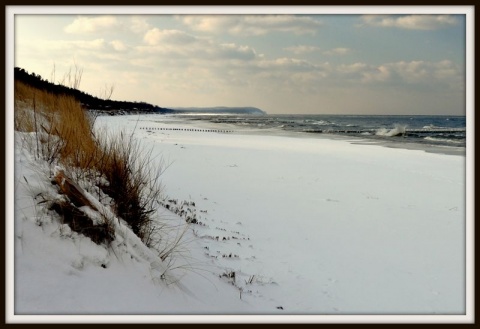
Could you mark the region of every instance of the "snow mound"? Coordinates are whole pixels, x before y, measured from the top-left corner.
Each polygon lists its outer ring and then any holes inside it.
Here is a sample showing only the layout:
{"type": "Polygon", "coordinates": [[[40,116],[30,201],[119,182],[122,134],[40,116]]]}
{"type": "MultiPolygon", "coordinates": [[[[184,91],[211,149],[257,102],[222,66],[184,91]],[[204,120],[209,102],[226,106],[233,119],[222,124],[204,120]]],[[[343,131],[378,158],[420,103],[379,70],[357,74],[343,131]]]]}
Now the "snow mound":
{"type": "Polygon", "coordinates": [[[200,249],[197,239],[183,218],[163,207],[158,210],[158,220],[163,226],[163,248],[177,244],[170,258],[161,259],[156,249],[147,247],[132,231],[124,221],[116,217],[109,205],[109,200],[100,202],[90,191],[96,190],[93,182],[84,181],[77,186],[91,204],[77,208],[98,224],[104,218],[108,218],[114,229],[112,242],[95,243],[81,232],[76,232],[50,207],[52,203],[65,201],[65,196],[60,193],[58,185],[52,184],[52,178],[65,169],[59,166],[53,166],[36,157],[28,145],[32,146],[32,134],[15,132],[15,237],[14,241],[15,273],[15,313],[19,315],[44,314],[193,314],[201,312],[214,313],[221,304],[221,309],[252,311],[248,304],[239,298],[237,289],[226,281],[220,279],[217,272],[212,271],[200,249]]]}

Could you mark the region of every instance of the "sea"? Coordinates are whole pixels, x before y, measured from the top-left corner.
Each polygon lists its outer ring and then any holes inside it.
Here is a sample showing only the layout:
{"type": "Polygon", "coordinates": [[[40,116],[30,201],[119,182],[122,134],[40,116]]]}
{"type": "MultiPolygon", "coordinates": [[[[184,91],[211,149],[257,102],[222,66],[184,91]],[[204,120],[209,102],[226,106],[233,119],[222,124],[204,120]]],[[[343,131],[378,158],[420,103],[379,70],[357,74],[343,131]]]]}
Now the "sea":
{"type": "Polygon", "coordinates": [[[262,115],[204,114],[183,115],[179,115],[183,120],[202,121],[243,131],[287,132],[313,136],[323,136],[353,139],[359,142],[368,143],[379,143],[387,146],[420,149],[437,152],[455,154],[465,154],[466,144],[466,116],[453,116],[399,115],[300,115],[296,114],[288,115],[280,115],[272,114],[262,115]]]}

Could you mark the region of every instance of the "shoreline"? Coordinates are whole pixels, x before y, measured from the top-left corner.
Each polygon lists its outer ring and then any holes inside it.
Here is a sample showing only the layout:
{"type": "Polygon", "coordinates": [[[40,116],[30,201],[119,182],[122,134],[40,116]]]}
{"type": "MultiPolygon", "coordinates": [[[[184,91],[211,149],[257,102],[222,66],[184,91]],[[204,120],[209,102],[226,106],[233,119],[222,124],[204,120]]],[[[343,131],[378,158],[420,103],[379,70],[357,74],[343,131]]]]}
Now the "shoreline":
{"type": "Polygon", "coordinates": [[[335,134],[317,134],[313,133],[289,131],[276,128],[261,128],[245,127],[243,128],[233,124],[215,123],[204,120],[192,120],[184,118],[189,116],[174,114],[163,114],[162,117],[168,119],[158,121],[169,125],[173,124],[177,125],[180,129],[187,129],[192,126],[213,130],[227,131],[228,133],[250,135],[262,135],[285,136],[297,138],[303,138],[341,140],[346,141],[355,145],[376,145],[389,148],[397,149],[416,150],[423,151],[427,153],[440,154],[454,156],[466,156],[466,147],[447,146],[424,143],[420,143],[413,141],[406,141],[400,142],[394,139],[403,137],[388,137],[384,139],[377,139],[365,137],[353,136],[346,136],[335,134]]]}

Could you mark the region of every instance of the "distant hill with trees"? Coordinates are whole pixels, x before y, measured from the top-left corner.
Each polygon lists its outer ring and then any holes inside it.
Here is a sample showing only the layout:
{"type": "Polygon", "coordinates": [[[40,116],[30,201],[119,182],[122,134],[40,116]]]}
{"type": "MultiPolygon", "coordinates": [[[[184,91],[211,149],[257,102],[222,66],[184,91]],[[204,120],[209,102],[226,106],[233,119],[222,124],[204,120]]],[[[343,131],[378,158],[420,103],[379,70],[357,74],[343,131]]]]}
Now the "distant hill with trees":
{"type": "Polygon", "coordinates": [[[63,83],[57,84],[44,79],[38,74],[27,72],[24,68],[14,67],[14,77],[15,81],[20,81],[28,85],[55,95],[68,95],[74,97],[77,101],[81,103],[82,107],[88,110],[97,111],[100,113],[114,115],[118,114],[139,113],[181,114],[189,113],[230,114],[242,114],[263,115],[267,113],[255,107],[218,107],[200,108],[196,107],[182,108],[164,108],[144,102],[117,101],[109,99],[113,89],[102,98],[96,97],[81,91],[78,88],[81,78],[82,71],[75,71],[72,77],[69,73],[63,83]]]}
{"type": "Polygon", "coordinates": [[[255,107],[188,107],[186,108],[172,108],[177,113],[182,114],[184,113],[189,114],[194,113],[199,114],[203,113],[208,114],[237,114],[260,115],[264,115],[267,113],[255,107]]]}
{"type": "Polygon", "coordinates": [[[61,84],[55,84],[44,79],[41,76],[34,73],[28,73],[24,68],[14,67],[14,79],[36,88],[43,90],[56,95],[61,95],[63,94],[72,96],[80,102],[85,109],[107,112],[113,115],[116,112],[137,112],[160,113],[174,113],[174,111],[170,109],[161,107],[144,102],[117,101],[109,99],[103,99],[93,96],[74,88],[61,84]]]}

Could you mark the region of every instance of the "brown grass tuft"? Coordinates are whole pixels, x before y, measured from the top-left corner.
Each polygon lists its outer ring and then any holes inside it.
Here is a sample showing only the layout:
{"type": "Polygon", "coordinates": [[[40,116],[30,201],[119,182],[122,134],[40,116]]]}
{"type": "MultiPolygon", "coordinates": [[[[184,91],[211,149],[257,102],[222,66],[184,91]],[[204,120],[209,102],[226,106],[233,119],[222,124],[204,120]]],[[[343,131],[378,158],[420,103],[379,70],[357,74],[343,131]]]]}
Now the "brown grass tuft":
{"type": "Polygon", "coordinates": [[[154,231],[154,227],[151,218],[152,213],[156,210],[161,193],[161,188],[159,180],[163,169],[153,167],[151,153],[147,152],[131,137],[122,133],[106,142],[99,143],[103,145],[101,161],[99,163],[98,169],[105,177],[109,184],[100,186],[104,192],[117,201],[115,206],[117,215],[126,221],[130,226],[135,234],[138,236],[148,245],[154,231]]]}
{"type": "MultiPolygon", "coordinates": [[[[80,168],[83,175],[94,173],[99,177],[104,177],[109,182],[98,186],[114,200],[116,214],[128,223],[136,235],[149,245],[155,230],[151,217],[157,206],[157,201],[160,197],[161,191],[159,179],[163,169],[153,169],[151,153],[146,153],[131,136],[123,134],[114,138],[106,135],[96,136],[93,131],[93,121],[89,115],[73,97],[67,96],[58,96],[29,86],[19,81],[15,81],[15,129],[19,131],[36,133],[36,145],[32,145],[38,158],[42,158],[51,164],[59,163],[68,168],[80,168]]],[[[64,219],[70,223],[82,223],[90,225],[84,218],[63,204],[57,204],[54,209],[64,217],[74,216],[70,219],[64,219]]]]}
{"type": "Polygon", "coordinates": [[[15,108],[14,117],[16,130],[26,132],[36,132],[41,135],[37,138],[43,137],[43,154],[47,161],[59,157],[62,162],[75,166],[83,168],[87,168],[92,166],[92,155],[98,154],[98,148],[92,132],[93,122],[79,104],[74,98],[66,95],[58,96],[29,86],[19,81],[15,81],[15,108]],[[52,138],[56,136],[59,138],[52,138]]]}

